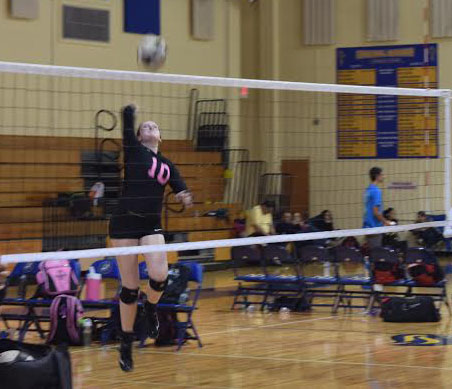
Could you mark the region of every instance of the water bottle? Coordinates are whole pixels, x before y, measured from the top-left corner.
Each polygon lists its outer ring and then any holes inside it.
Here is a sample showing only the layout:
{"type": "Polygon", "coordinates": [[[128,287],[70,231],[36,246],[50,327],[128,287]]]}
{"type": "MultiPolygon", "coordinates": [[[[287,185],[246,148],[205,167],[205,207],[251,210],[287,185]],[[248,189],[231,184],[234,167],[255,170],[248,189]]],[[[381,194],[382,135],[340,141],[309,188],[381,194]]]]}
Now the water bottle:
{"type": "Polygon", "coordinates": [[[371,275],[371,267],[369,259],[370,258],[366,256],[364,259],[364,265],[365,273],[365,277],[370,277],[371,275]]]}
{"type": "Polygon", "coordinates": [[[330,267],[330,263],[331,262],[328,261],[324,262],[323,269],[323,274],[325,277],[329,277],[331,276],[330,267]]]}
{"type": "Polygon", "coordinates": [[[89,300],[99,300],[100,298],[101,280],[101,274],[95,272],[95,271],[94,267],[90,267],[89,270],[86,281],[86,299],[89,300]]]}
{"type": "Polygon", "coordinates": [[[83,346],[89,346],[91,345],[92,337],[92,323],[91,319],[88,318],[83,320],[82,340],[83,346]]]}
{"type": "Polygon", "coordinates": [[[20,280],[18,288],[18,297],[24,299],[26,298],[26,291],[27,277],[24,273],[20,276],[20,280]]]}

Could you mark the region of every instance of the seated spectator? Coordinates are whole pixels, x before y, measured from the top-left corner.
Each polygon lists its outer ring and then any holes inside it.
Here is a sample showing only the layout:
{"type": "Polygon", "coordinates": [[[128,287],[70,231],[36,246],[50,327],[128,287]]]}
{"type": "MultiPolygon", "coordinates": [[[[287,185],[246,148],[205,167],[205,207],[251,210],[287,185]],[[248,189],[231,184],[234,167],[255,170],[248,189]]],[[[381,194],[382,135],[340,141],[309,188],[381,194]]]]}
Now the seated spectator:
{"type": "Polygon", "coordinates": [[[332,214],[329,210],[324,210],[318,215],[314,217],[310,220],[310,223],[313,228],[318,231],[332,231],[334,230],[332,214]]]}
{"type": "MultiPolygon", "coordinates": [[[[394,208],[387,208],[383,213],[383,217],[391,223],[391,225],[398,225],[398,221],[396,218],[395,212],[394,208]]],[[[398,239],[398,234],[396,233],[388,233],[383,235],[383,246],[391,246],[391,242],[397,241],[398,239]]]]}
{"type": "MultiPolygon", "coordinates": [[[[293,222],[295,229],[295,233],[304,233],[317,232],[308,222],[309,220],[309,216],[307,212],[300,213],[296,212],[294,215],[293,222]]],[[[295,247],[297,255],[301,255],[300,254],[302,247],[309,245],[322,245],[324,241],[320,240],[308,240],[304,241],[293,242],[295,247]]]]}
{"type": "MultiPolygon", "coordinates": [[[[330,210],[323,210],[320,214],[310,219],[309,222],[314,232],[325,232],[334,230],[332,214],[330,210]]],[[[334,238],[330,238],[328,239],[322,239],[317,241],[317,244],[322,245],[326,247],[333,246],[336,239],[334,238]]]]}
{"type": "MultiPolygon", "coordinates": [[[[274,207],[274,202],[267,200],[256,206],[247,212],[246,225],[246,236],[251,237],[255,237],[272,235],[276,234],[276,232],[273,223],[273,218],[272,214],[274,207]]],[[[275,258],[271,262],[275,265],[281,266],[282,264],[280,260],[275,258]]],[[[259,250],[262,250],[264,245],[255,245],[254,247],[259,250]]]]}
{"type": "Polygon", "coordinates": [[[393,225],[398,225],[398,219],[396,218],[396,214],[394,208],[390,208],[392,207],[388,208],[383,212],[383,216],[388,220],[391,222],[393,222],[396,224],[390,224],[393,225]]]}
{"type": "Polygon", "coordinates": [[[248,213],[246,223],[246,236],[251,237],[270,235],[275,234],[275,230],[273,224],[273,219],[272,212],[274,208],[274,203],[268,200],[252,208],[248,213]]]}
{"type": "MultiPolygon", "coordinates": [[[[401,252],[405,252],[408,245],[406,241],[402,241],[397,233],[387,233],[383,235],[382,245],[387,247],[391,247],[401,252]]],[[[396,219],[396,214],[394,208],[387,208],[383,213],[383,217],[391,223],[391,225],[399,225],[397,217],[396,219]]]]}
{"type": "Polygon", "coordinates": [[[295,232],[298,233],[308,232],[312,232],[314,231],[310,225],[308,223],[309,216],[305,211],[302,216],[302,214],[298,212],[297,212],[295,213],[294,214],[293,220],[293,224],[295,227],[295,232]]]}
{"type": "Polygon", "coordinates": [[[340,244],[340,246],[351,248],[360,249],[361,247],[358,240],[353,236],[349,236],[345,238],[344,238],[340,244]]]}
{"type": "Polygon", "coordinates": [[[236,238],[240,238],[245,237],[246,220],[244,212],[241,212],[238,218],[234,219],[234,223],[233,227],[234,235],[236,238]]]}
{"type": "Polygon", "coordinates": [[[296,229],[293,223],[292,216],[293,215],[289,212],[284,212],[282,218],[276,225],[275,229],[277,234],[292,234],[296,232],[296,229]]]}
{"type": "MultiPolygon", "coordinates": [[[[428,248],[432,248],[434,246],[439,242],[443,240],[443,236],[437,229],[433,227],[423,228],[412,231],[413,235],[417,238],[418,242],[419,243],[428,248]]],[[[425,223],[433,220],[423,211],[419,211],[417,214],[415,223],[425,223]]]]}

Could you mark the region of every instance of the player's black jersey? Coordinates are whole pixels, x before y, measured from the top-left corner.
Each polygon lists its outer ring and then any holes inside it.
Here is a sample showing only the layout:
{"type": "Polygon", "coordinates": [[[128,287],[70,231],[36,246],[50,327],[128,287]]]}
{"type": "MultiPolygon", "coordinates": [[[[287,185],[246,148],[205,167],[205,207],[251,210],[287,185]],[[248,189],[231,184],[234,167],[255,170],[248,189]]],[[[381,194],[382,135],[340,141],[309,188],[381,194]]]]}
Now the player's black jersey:
{"type": "Polygon", "coordinates": [[[160,216],[162,209],[163,200],[166,184],[169,184],[174,192],[178,193],[188,188],[178,172],[178,171],[170,161],[159,153],[155,153],[140,143],[135,134],[134,119],[134,107],[128,106],[123,109],[123,138],[124,160],[124,177],[119,205],[119,213],[135,213],[143,215],[148,215],[152,214],[160,216]]]}

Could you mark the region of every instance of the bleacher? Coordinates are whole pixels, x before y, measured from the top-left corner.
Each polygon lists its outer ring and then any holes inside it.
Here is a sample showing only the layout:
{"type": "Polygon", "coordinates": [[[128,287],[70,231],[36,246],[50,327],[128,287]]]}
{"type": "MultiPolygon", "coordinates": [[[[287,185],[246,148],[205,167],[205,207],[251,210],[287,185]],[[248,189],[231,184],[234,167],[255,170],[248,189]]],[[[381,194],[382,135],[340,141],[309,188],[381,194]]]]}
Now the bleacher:
{"type": "MultiPolygon", "coordinates": [[[[44,227],[51,230],[53,222],[44,221],[44,201],[57,198],[59,192],[69,192],[88,191],[82,173],[82,151],[95,150],[95,139],[83,138],[32,136],[27,137],[9,136],[0,136],[0,252],[4,254],[8,253],[41,251],[44,227]]],[[[224,171],[221,152],[204,152],[194,151],[192,142],[184,140],[166,140],[162,145],[161,152],[176,164],[194,196],[195,206],[180,213],[169,212],[161,217],[166,231],[177,233],[184,233],[188,241],[212,239],[230,238],[233,218],[241,211],[241,204],[222,204],[225,188],[224,171]],[[228,208],[229,219],[219,219],[215,217],[202,217],[205,213],[220,208],[228,208]]],[[[69,235],[78,233],[77,224],[71,221],[59,221],[57,228],[69,235]]],[[[108,228],[108,220],[95,223],[93,233],[107,236],[108,228]]],[[[113,150],[114,144],[105,143],[104,150],[113,150]]],[[[58,209],[62,217],[66,209],[58,209]]],[[[221,258],[225,259],[228,255],[222,252],[221,258]]],[[[181,205],[169,204],[177,208],[181,205]]],[[[84,226],[81,220],[78,227],[84,226]]]]}

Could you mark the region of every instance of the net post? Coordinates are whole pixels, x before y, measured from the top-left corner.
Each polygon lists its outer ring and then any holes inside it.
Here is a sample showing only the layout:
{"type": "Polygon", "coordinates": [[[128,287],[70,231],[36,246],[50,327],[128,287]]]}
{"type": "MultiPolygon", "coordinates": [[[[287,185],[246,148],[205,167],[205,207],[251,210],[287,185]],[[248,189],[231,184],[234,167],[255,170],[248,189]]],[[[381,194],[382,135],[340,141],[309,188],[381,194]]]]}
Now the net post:
{"type": "Polygon", "coordinates": [[[450,91],[445,92],[442,99],[444,106],[444,123],[445,131],[444,154],[445,171],[444,198],[444,205],[446,221],[446,226],[444,229],[444,237],[452,237],[452,219],[451,196],[451,165],[450,167],[451,159],[451,106],[450,108],[452,90],[448,90],[450,91]]]}

